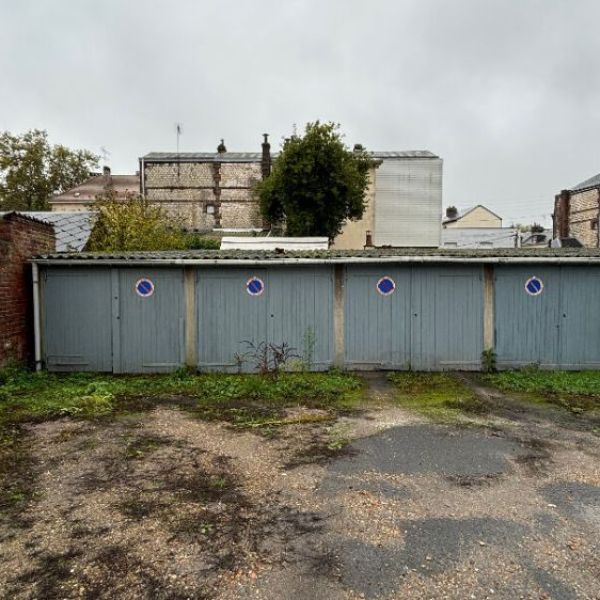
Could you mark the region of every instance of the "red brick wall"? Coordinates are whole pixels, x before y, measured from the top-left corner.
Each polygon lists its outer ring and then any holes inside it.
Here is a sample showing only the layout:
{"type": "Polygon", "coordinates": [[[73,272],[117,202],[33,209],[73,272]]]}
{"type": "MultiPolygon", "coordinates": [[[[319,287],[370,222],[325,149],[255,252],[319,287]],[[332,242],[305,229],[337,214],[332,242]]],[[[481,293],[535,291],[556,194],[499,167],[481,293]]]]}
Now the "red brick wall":
{"type": "Polygon", "coordinates": [[[26,261],[31,257],[40,253],[53,252],[55,248],[54,232],[52,226],[29,219],[23,216],[12,213],[0,219],[0,366],[8,361],[30,362],[33,357],[33,325],[31,267],[26,261]]]}

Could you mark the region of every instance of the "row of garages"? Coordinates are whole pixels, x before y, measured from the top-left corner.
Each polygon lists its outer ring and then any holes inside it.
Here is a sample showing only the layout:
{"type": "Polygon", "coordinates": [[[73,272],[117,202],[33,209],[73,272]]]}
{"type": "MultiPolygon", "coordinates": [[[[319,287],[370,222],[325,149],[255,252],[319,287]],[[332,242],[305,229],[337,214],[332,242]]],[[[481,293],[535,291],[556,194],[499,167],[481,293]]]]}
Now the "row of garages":
{"type": "Polygon", "coordinates": [[[269,265],[266,261],[245,265],[221,263],[203,266],[201,261],[169,265],[112,263],[99,260],[83,265],[58,259],[40,262],[39,330],[41,361],[51,371],[83,370],[122,373],[171,371],[187,364],[203,371],[234,371],[254,368],[248,350],[262,342],[289,345],[316,370],[338,366],[351,369],[479,370],[484,349],[493,349],[500,369],[536,364],[546,368],[600,368],[600,320],[596,317],[600,298],[600,267],[591,265],[462,263],[378,262],[269,265]]]}

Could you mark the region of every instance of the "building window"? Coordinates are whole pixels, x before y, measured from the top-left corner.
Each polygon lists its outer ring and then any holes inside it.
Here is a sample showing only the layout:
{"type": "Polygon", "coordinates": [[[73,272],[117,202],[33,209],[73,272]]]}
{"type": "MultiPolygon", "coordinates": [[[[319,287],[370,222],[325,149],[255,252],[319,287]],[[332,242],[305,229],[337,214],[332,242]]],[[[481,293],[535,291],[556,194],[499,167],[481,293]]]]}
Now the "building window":
{"type": "Polygon", "coordinates": [[[207,204],[206,209],[207,214],[212,215],[215,213],[215,208],[214,204],[207,204]]]}
{"type": "Polygon", "coordinates": [[[598,219],[596,218],[591,221],[591,229],[595,231],[596,230],[598,229],[598,219]]]}

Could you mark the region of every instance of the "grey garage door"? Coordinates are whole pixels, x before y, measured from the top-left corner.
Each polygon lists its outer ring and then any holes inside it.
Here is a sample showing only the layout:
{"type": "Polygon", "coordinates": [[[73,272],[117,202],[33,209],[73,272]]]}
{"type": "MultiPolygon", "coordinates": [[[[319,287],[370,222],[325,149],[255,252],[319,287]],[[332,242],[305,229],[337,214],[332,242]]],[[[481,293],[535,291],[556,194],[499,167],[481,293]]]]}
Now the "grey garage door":
{"type": "Polygon", "coordinates": [[[501,369],[536,364],[544,368],[582,369],[600,367],[600,321],[597,316],[600,305],[600,267],[548,266],[544,267],[500,266],[495,269],[495,328],[497,363],[501,369]],[[525,285],[533,279],[542,283],[528,292],[525,285]]]}
{"type": "Polygon", "coordinates": [[[333,270],[328,267],[296,267],[292,269],[279,268],[259,269],[229,268],[225,269],[199,269],[197,273],[198,367],[204,370],[253,370],[257,363],[249,354],[251,343],[257,346],[262,342],[280,345],[284,343],[293,348],[298,356],[310,359],[312,369],[325,369],[333,363],[333,270]]]}
{"type": "Polygon", "coordinates": [[[483,345],[483,272],[481,267],[461,266],[454,265],[435,267],[413,267],[411,303],[412,316],[411,327],[411,367],[417,370],[480,370],[483,345]]]}
{"type": "Polygon", "coordinates": [[[344,318],[345,334],[346,364],[349,368],[383,368],[406,369],[410,367],[411,359],[410,349],[411,291],[411,267],[383,267],[378,269],[371,267],[349,267],[346,272],[345,291],[345,314],[344,318]],[[389,277],[396,283],[395,291],[388,295],[381,294],[376,287],[381,277],[389,277]]]}
{"type": "Polygon", "coordinates": [[[184,310],[183,271],[179,269],[131,269],[118,270],[118,305],[117,326],[113,328],[115,334],[114,347],[114,372],[132,373],[173,371],[184,363],[184,310]]]}
{"type": "Polygon", "coordinates": [[[44,296],[45,302],[43,308],[44,353],[47,369],[51,371],[112,371],[111,328],[111,285],[110,270],[102,268],[91,269],[63,268],[43,271],[44,296]]]}
{"type": "Polygon", "coordinates": [[[481,267],[434,266],[376,267],[358,267],[349,266],[347,270],[345,296],[345,335],[346,365],[351,368],[382,368],[428,370],[460,369],[469,370],[479,369],[483,342],[483,280],[481,267]],[[395,284],[395,290],[387,296],[377,287],[382,278],[390,278],[395,284]]]}

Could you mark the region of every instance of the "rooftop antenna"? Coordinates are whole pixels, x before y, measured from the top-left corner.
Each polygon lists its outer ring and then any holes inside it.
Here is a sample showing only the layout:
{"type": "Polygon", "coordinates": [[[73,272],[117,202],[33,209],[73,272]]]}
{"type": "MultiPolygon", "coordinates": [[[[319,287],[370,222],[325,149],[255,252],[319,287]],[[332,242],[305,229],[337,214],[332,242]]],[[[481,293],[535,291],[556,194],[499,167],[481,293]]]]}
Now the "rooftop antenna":
{"type": "Polygon", "coordinates": [[[180,137],[183,132],[182,129],[182,125],[181,123],[177,123],[175,124],[176,134],[176,142],[177,154],[179,154],[180,148],[180,137]]]}
{"type": "Polygon", "coordinates": [[[110,153],[104,146],[100,146],[100,154],[102,158],[104,165],[107,165],[110,157],[110,153]]]}

